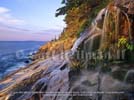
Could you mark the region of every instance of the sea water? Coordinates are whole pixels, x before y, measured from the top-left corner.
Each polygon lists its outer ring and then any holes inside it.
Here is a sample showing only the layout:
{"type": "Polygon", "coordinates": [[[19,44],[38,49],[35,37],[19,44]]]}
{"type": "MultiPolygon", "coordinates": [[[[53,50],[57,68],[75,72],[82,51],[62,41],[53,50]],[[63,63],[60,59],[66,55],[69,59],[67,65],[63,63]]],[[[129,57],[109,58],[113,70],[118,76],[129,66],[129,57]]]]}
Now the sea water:
{"type": "Polygon", "coordinates": [[[40,46],[45,44],[47,42],[33,41],[0,41],[0,79],[1,79],[8,74],[12,72],[13,72],[13,71],[25,66],[29,63],[30,63],[30,61],[29,56],[30,56],[35,53],[36,53],[40,46]]]}

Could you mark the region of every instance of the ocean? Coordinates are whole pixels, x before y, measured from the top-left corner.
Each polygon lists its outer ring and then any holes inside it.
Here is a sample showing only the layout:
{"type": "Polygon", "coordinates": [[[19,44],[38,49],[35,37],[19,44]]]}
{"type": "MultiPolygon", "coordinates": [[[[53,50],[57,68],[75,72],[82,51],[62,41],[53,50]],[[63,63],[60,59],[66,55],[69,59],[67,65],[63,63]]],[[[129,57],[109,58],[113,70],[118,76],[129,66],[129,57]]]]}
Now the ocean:
{"type": "Polygon", "coordinates": [[[36,53],[40,46],[45,44],[47,42],[33,41],[0,41],[0,79],[1,79],[8,74],[12,72],[13,72],[13,71],[25,66],[29,63],[32,61],[29,58],[31,55],[36,53]]]}

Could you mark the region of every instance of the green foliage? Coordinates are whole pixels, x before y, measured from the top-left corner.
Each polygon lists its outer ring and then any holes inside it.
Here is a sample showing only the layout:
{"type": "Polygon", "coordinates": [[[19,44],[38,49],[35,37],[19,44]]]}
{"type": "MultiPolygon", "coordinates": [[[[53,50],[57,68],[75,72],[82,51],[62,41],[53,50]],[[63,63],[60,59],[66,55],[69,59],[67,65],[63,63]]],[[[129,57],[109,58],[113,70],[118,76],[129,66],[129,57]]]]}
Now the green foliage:
{"type": "Polygon", "coordinates": [[[125,45],[127,44],[127,39],[125,37],[121,37],[118,41],[118,47],[122,47],[120,46],[125,45]]]}
{"type": "Polygon", "coordinates": [[[57,17],[60,15],[65,15],[66,14],[66,10],[67,10],[65,6],[62,7],[56,10],[58,11],[60,11],[54,15],[57,17]]]}
{"type": "Polygon", "coordinates": [[[82,69],[83,67],[83,66],[82,62],[75,59],[76,60],[71,61],[71,68],[74,69],[82,69]]]}
{"type": "Polygon", "coordinates": [[[118,47],[124,47],[128,50],[133,51],[134,49],[134,44],[132,44],[129,42],[128,42],[127,38],[123,37],[121,37],[118,41],[118,47]]]}
{"type": "Polygon", "coordinates": [[[133,62],[134,60],[134,55],[133,57],[134,53],[134,46],[133,42],[132,44],[131,41],[129,41],[126,37],[122,36],[123,37],[119,38],[118,43],[118,47],[122,49],[126,49],[125,54],[125,61],[129,62],[133,62]]]}
{"type": "Polygon", "coordinates": [[[87,27],[88,25],[88,21],[84,23],[80,28],[77,33],[77,37],[79,37],[82,32],[84,32],[84,31],[87,27]]]}
{"type": "Polygon", "coordinates": [[[80,33],[82,33],[88,26],[89,28],[89,26],[94,18],[95,18],[98,13],[102,8],[106,7],[106,5],[112,0],[63,0],[62,3],[63,5],[64,3],[64,6],[58,9],[57,9],[56,13],[56,17],[60,16],[61,15],[65,15],[65,21],[67,26],[64,30],[64,31],[61,36],[62,39],[64,39],[64,37],[79,37],[80,33]]]}
{"type": "MultiPolygon", "coordinates": [[[[99,0],[98,5],[95,7],[93,7],[89,15],[89,20],[88,21],[91,25],[92,20],[96,17],[99,11],[107,6],[108,3],[112,1],[113,0],[100,0],[102,1],[99,0]]],[[[89,0],[93,2],[95,1],[93,0],[89,0]]]]}

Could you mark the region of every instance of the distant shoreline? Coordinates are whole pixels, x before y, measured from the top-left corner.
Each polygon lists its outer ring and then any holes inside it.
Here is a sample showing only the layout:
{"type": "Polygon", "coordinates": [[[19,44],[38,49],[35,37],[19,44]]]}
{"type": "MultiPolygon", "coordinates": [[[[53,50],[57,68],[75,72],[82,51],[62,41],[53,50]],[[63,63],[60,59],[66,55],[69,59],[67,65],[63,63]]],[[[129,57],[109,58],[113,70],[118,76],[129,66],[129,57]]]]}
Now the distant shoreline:
{"type": "Polygon", "coordinates": [[[0,42],[50,42],[48,41],[1,41],[0,39],[0,42]]]}

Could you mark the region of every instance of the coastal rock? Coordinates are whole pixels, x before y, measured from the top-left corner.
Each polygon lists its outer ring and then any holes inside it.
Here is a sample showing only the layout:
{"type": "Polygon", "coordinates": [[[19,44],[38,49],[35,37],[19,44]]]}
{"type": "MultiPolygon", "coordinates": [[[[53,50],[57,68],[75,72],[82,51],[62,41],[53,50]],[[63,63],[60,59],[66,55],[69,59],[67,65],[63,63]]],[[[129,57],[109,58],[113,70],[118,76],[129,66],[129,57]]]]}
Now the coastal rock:
{"type": "Polygon", "coordinates": [[[51,76],[49,83],[47,87],[46,94],[43,95],[43,100],[55,100],[55,98],[59,98],[56,100],[60,99],[59,100],[61,100],[62,97],[63,99],[62,95],[61,98],[57,97],[58,94],[60,96],[61,95],[60,92],[62,93],[63,92],[67,92],[69,90],[69,86],[68,73],[68,69],[64,69],[66,70],[60,71],[58,70],[53,72],[52,74],[51,72],[50,78],[51,76]],[[51,95],[54,95],[52,96],[47,96],[50,95],[51,92],[53,93],[51,95]]]}
{"type": "MultiPolygon", "coordinates": [[[[90,52],[102,49],[106,46],[110,47],[113,42],[117,41],[114,36],[119,36],[122,34],[128,37],[129,27],[128,26],[129,22],[127,18],[130,18],[122,12],[120,12],[121,8],[117,6],[111,4],[106,8],[101,10],[89,29],[85,30],[81,36],[77,40],[70,38],[66,40],[51,42],[41,48],[37,55],[48,52],[51,53],[56,50],[56,52],[52,58],[52,56],[43,58],[38,60],[32,64],[15,72],[11,75],[0,81],[0,100],[84,100],[115,100],[127,92],[128,94],[125,94],[127,100],[131,100],[129,94],[131,94],[129,89],[133,88],[131,84],[129,84],[129,80],[132,80],[134,73],[122,65],[115,66],[111,65],[107,65],[111,70],[106,73],[102,73],[101,69],[103,65],[101,64],[95,65],[95,69],[94,67],[93,70],[86,70],[91,67],[90,65],[91,61],[87,60],[87,62],[84,58],[76,60],[76,64],[77,63],[83,60],[85,62],[81,64],[87,66],[83,68],[74,68],[73,63],[72,65],[73,59],[70,58],[76,55],[74,54],[79,51],[79,49],[83,50],[86,52],[90,52]],[[113,30],[113,26],[115,25],[117,33],[115,33],[110,37],[109,33],[113,30]],[[116,95],[111,92],[118,92],[116,95]],[[70,51],[61,52],[65,50],[69,50],[70,51]],[[68,47],[63,48],[66,44],[68,47]],[[114,25],[111,27],[111,23],[114,25]],[[72,47],[71,51],[69,49],[72,47]],[[121,80],[119,79],[121,75],[121,80]],[[122,93],[121,91],[126,91],[122,93]],[[64,42],[64,46],[62,45],[64,42]],[[118,95],[120,91],[121,93],[118,95]]],[[[116,0],[116,5],[122,5],[126,7],[130,0],[116,0]]],[[[114,55],[113,48],[109,48],[112,55],[111,59],[114,59],[114,55]]]]}
{"type": "Polygon", "coordinates": [[[45,77],[46,78],[42,78],[37,81],[32,87],[32,91],[39,91],[43,89],[45,92],[44,88],[46,88],[48,83],[49,79],[45,77]]]}

